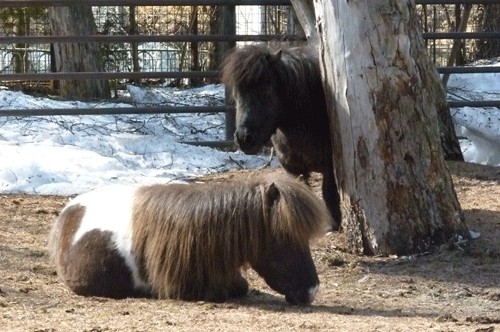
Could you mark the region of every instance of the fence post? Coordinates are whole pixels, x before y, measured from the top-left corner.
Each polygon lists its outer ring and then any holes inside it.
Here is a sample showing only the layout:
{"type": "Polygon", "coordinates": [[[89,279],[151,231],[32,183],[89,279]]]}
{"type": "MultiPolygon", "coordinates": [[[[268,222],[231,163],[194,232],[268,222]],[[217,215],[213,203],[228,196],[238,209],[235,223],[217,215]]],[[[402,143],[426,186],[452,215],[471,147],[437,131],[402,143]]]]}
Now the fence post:
{"type": "MultiPolygon", "coordinates": [[[[216,11],[217,33],[225,35],[236,35],[236,9],[234,5],[232,6],[217,6],[216,11]]],[[[225,96],[225,104],[230,107],[225,116],[225,132],[226,140],[233,140],[234,133],[236,128],[235,121],[235,113],[231,103],[230,93],[226,87],[225,96]]],[[[225,54],[231,49],[236,46],[236,42],[225,42],[217,45],[216,52],[216,63],[220,64],[225,54]]]]}
{"type": "MultiPolygon", "coordinates": [[[[137,33],[136,10],[136,6],[130,6],[129,9],[129,23],[130,27],[129,32],[130,35],[136,35],[137,33]]],[[[140,72],[140,69],[138,53],[138,44],[137,42],[133,42],[130,44],[131,48],[132,62],[133,68],[133,72],[140,72]]],[[[134,81],[134,82],[136,86],[141,86],[141,81],[142,80],[138,79],[134,81]]]]}

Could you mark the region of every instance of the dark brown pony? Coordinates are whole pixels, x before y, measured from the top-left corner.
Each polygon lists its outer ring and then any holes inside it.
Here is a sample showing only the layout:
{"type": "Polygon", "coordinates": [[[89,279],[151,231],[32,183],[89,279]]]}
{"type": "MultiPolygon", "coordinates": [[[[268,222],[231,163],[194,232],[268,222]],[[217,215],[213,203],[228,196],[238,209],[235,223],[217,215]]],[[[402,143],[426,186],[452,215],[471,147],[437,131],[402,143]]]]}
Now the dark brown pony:
{"type": "Polygon", "coordinates": [[[334,219],[332,227],[337,230],[341,221],[340,201],[333,170],[332,150],[329,124],[318,59],[318,51],[311,47],[299,47],[274,50],[266,45],[252,45],[236,49],[229,53],[222,65],[221,76],[222,82],[232,89],[232,95],[236,105],[236,127],[235,138],[241,150],[247,154],[255,154],[271,139],[278,158],[285,170],[294,175],[302,175],[307,180],[311,171],[323,173],[322,191],[324,200],[334,219]]]}
{"type": "Polygon", "coordinates": [[[149,296],[190,300],[224,301],[229,298],[242,296],[247,293],[248,284],[239,271],[243,266],[250,266],[263,278],[271,288],[284,295],[290,304],[308,304],[313,301],[319,282],[309,248],[309,239],[323,234],[331,221],[324,204],[303,184],[285,175],[268,177],[259,177],[246,181],[234,181],[225,183],[152,185],[136,187],[114,186],[97,190],[78,196],[64,208],[50,235],[50,245],[59,275],[74,292],[81,295],[120,298],[136,296],[149,296]]]}

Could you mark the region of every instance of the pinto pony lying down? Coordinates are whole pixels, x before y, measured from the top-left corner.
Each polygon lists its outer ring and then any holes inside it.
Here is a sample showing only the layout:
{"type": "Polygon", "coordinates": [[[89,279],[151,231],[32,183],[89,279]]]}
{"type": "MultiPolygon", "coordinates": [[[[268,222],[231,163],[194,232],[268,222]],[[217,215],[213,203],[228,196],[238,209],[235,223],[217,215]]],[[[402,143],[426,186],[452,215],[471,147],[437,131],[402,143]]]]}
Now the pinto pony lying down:
{"type": "Polygon", "coordinates": [[[62,211],[50,235],[49,243],[58,274],[71,290],[80,295],[119,298],[140,296],[221,302],[247,293],[249,283],[241,276],[240,268],[250,265],[272,289],[284,295],[290,304],[311,304],[320,284],[310,252],[309,243],[312,238],[322,235],[331,223],[331,217],[323,202],[316,197],[307,186],[287,176],[274,174],[270,176],[222,183],[149,185],[143,186],[108,186],[77,196],[62,211]]]}

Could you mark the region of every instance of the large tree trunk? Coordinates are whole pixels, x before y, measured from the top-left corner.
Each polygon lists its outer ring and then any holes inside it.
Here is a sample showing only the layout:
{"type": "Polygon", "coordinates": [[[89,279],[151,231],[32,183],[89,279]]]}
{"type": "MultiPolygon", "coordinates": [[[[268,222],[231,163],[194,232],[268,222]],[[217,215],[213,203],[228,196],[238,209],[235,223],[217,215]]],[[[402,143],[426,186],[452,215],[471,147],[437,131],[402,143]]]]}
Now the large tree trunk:
{"type": "MultiPolygon", "coordinates": [[[[438,110],[438,120],[440,132],[441,144],[444,154],[445,160],[463,161],[463,155],[455,131],[454,125],[451,116],[449,107],[447,103],[447,98],[446,94],[446,93],[438,76],[432,77],[430,83],[435,94],[436,102],[436,106],[438,110]]],[[[299,20],[305,32],[307,39],[312,43],[318,42],[318,35],[315,27],[316,23],[313,0],[291,0],[299,20]]]]}
{"type": "MultiPolygon", "coordinates": [[[[56,69],[59,72],[100,72],[104,71],[98,44],[94,43],[54,43],[54,50],[56,69]]],[[[49,8],[48,13],[51,30],[53,35],[65,36],[78,35],[95,35],[97,31],[92,12],[91,6],[81,5],[73,5],[66,7],[53,7],[49,8]]],[[[63,80],[59,83],[61,96],[87,99],[90,98],[110,98],[110,91],[108,82],[104,80],[63,80]]]]}
{"type": "Polygon", "coordinates": [[[432,89],[438,75],[430,62],[423,41],[418,32],[417,16],[412,2],[401,0],[355,1],[316,0],[315,8],[321,45],[320,54],[331,123],[335,165],[344,213],[343,227],[352,251],[365,254],[407,254],[425,251],[456,236],[469,237],[448,169],[445,164],[439,138],[436,95],[432,89]]]}

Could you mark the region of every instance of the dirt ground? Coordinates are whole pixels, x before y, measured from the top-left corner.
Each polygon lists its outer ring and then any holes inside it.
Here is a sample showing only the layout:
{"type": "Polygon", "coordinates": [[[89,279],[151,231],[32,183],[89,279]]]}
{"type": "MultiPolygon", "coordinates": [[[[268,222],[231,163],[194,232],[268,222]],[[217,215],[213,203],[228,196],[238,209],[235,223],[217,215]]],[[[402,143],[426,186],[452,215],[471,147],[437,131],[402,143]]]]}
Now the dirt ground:
{"type": "MultiPolygon", "coordinates": [[[[51,224],[68,198],[19,195],[0,195],[0,331],[157,331],[164,330],[187,331],[316,331],[500,331],[500,168],[461,163],[449,163],[456,189],[470,230],[481,233],[480,237],[461,247],[446,245],[430,254],[417,257],[358,257],[346,253],[341,234],[333,234],[323,238],[313,245],[313,254],[321,283],[320,290],[313,305],[306,307],[290,307],[281,295],[275,293],[251,270],[246,273],[252,289],[249,295],[241,299],[221,304],[148,299],[113,300],[102,298],[86,298],[74,295],[59,281],[47,251],[46,240],[51,224]]],[[[207,177],[200,181],[216,181],[249,176],[251,171],[236,171],[207,177]]],[[[259,172],[278,171],[266,169],[259,172]]],[[[318,191],[317,182],[312,185],[318,191]]]]}

